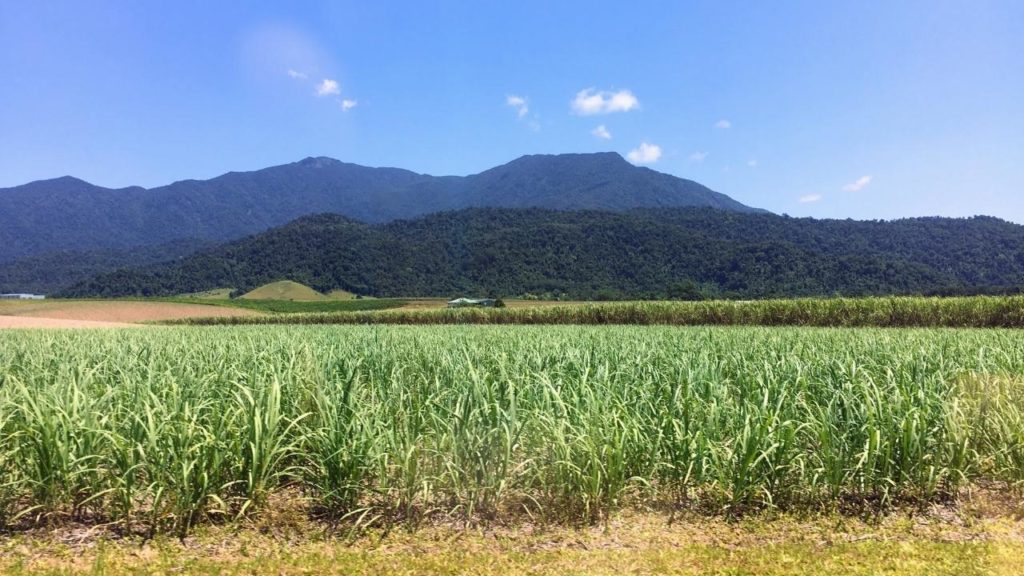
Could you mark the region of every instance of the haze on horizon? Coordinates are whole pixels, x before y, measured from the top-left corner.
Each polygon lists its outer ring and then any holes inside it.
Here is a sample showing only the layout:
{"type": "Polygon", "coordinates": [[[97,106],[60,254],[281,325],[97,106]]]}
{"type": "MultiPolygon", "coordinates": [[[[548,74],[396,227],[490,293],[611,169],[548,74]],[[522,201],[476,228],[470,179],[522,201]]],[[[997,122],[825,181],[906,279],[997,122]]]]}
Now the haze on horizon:
{"type": "Polygon", "coordinates": [[[1024,34],[1024,4],[1012,1],[866,2],[839,6],[808,1],[752,5],[740,2],[561,3],[525,2],[495,6],[450,2],[398,3],[312,2],[290,7],[270,2],[228,5],[190,0],[162,6],[123,1],[0,3],[0,188],[68,174],[107,187],[158,185],[325,156],[369,166],[393,166],[436,175],[475,173],[526,154],[615,151],[636,164],[694,180],[746,204],[796,216],[868,218],[991,215],[1024,224],[1024,34]]]}

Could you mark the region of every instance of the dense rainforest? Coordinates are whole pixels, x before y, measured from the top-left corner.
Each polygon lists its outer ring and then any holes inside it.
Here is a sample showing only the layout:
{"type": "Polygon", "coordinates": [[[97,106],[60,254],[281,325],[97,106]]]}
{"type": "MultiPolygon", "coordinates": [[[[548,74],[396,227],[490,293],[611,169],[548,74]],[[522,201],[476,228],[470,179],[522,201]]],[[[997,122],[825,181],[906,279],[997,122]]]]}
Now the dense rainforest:
{"type": "Polygon", "coordinates": [[[246,290],[278,279],[296,280],[320,290],[344,289],[367,297],[481,295],[586,299],[661,298],[692,299],[710,297],[749,298],[846,295],[995,293],[1019,291],[1024,284],[1024,227],[994,218],[922,218],[887,221],[822,220],[704,208],[638,209],[624,212],[473,208],[372,225],[334,214],[308,216],[271,230],[166,263],[117,270],[82,281],[60,292],[62,296],[149,296],[177,294],[224,287],[246,290]]]}

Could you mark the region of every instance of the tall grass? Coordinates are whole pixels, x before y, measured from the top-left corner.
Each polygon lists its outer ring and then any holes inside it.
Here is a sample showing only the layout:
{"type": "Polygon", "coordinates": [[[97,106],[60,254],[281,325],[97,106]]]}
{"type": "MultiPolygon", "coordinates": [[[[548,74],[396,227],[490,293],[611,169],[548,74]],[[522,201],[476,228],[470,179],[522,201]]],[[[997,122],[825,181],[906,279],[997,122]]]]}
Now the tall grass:
{"type": "Polygon", "coordinates": [[[979,296],[949,298],[899,297],[762,300],[756,301],[642,302],[575,304],[560,306],[509,308],[498,309],[474,308],[423,310],[387,310],[338,314],[294,314],[283,316],[195,318],[169,322],[192,325],[289,324],[400,324],[419,325],[442,324],[609,325],[675,325],[686,326],[719,325],[848,327],[901,327],[1024,328],[1024,296],[1001,297],[979,296]]]}
{"type": "Polygon", "coordinates": [[[1024,341],[1016,331],[642,327],[357,327],[173,328],[145,331],[0,333],[0,523],[57,523],[70,519],[119,523],[137,529],[185,534],[197,523],[257,515],[281,492],[303,493],[316,513],[336,519],[418,520],[435,514],[468,522],[527,514],[560,521],[599,520],[617,508],[643,502],[729,512],[761,507],[798,508],[874,507],[905,498],[926,501],[955,493],[963,484],[983,480],[1024,483],[1024,341]]]}

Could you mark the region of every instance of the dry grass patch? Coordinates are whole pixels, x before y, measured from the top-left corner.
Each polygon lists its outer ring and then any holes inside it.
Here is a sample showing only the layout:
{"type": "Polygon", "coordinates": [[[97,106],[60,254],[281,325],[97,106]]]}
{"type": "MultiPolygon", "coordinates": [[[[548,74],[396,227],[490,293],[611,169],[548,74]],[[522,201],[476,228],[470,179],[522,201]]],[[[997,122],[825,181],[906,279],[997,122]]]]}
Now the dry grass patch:
{"type": "Polygon", "coordinates": [[[188,538],[110,538],[69,528],[0,539],[0,571],[6,574],[120,574],[124,573],[251,574],[712,574],[798,575],[803,574],[1017,574],[1024,545],[1021,522],[1000,516],[977,519],[964,518],[953,508],[913,514],[899,513],[870,522],[841,517],[766,516],[733,521],[695,517],[669,524],[663,515],[631,512],[616,515],[603,527],[572,528],[528,525],[467,530],[444,524],[426,526],[415,532],[373,530],[350,539],[346,533],[293,517],[283,519],[292,528],[278,531],[260,524],[204,527],[188,538]]]}

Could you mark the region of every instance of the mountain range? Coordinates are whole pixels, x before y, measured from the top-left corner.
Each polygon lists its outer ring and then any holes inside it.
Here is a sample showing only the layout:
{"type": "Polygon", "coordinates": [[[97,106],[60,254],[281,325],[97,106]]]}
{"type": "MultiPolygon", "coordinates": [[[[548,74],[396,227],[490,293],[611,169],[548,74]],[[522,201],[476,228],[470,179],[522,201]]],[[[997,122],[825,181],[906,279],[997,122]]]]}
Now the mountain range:
{"type": "Polygon", "coordinates": [[[270,281],[291,279],[321,290],[343,289],[365,296],[445,296],[461,294],[588,298],[740,297],[1009,292],[1024,287],[1024,227],[994,218],[924,218],[889,221],[820,220],[780,216],[745,205],[697,183],[633,165],[613,153],[526,156],[475,175],[434,177],[394,168],[370,168],[321,157],[251,172],[229,173],[206,181],[188,180],[157,188],[105,189],[68,177],[0,190],[0,292],[30,291],[69,296],[170,295],[225,287],[246,290],[270,281]]]}
{"type": "Polygon", "coordinates": [[[755,210],[692,181],[632,165],[616,153],[525,156],[475,175],[434,177],[396,168],[371,168],[320,157],[249,172],[232,172],[207,180],[187,180],[152,189],[137,187],[106,189],[69,176],[0,190],[0,264],[22,258],[70,251],[125,250],[183,240],[226,241],[256,233],[309,214],[338,213],[370,224],[471,207],[544,208],[559,210],[627,210],[632,208],[702,206],[745,212],[755,210]]]}

